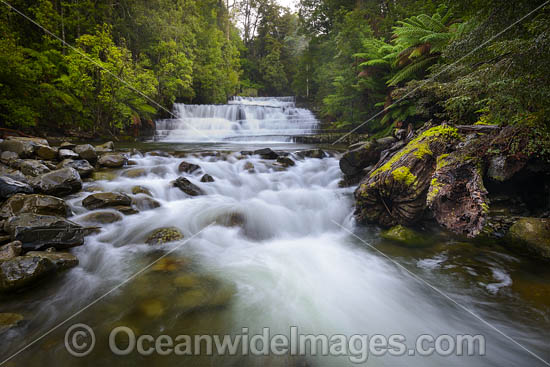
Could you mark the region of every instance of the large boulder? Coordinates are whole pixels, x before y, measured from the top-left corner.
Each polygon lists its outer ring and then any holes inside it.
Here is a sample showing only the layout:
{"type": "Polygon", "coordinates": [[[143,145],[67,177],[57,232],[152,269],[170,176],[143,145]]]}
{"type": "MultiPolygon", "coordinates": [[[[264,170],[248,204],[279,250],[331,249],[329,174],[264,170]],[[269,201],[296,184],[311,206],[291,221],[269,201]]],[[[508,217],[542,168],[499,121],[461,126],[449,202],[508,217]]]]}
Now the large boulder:
{"type": "Polygon", "coordinates": [[[7,220],[4,226],[4,230],[10,235],[12,240],[22,241],[24,250],[36,250],[48,247],[54,247],[57,249],[64,249],[84,244],[84,228],[77,224],[64,218],[55,216],[32,214],[25,213],[7,220]]]}
{"type": "Polygon", "coordinates": [[[55,266],[56,270],[65,270],[76,266],[80,263],[77,257],[69,253],[65,252],[38,251],[30,251],[24,255],[27,256],[42,258],[50,260],[55,266]]]}
{"type": "Polygon", "coordinates": [[[43,145],[48,146],[47,140],[39,138],[12,137],[11,137],[9,137],[0,143],[0,150],[4,151],[8,151],[15,152],[21,158],[30,158],[34,153],[36,149],[39,145],[43,145]]]}
{"type": "Polygon", "coordinates": [[[192,173],[201,169],[202,168],[198,165],[184,161],[182,161],[178,167],[178,172],[192,173]]]}
{"type": "Polygon", "coordinates": [[[67,167],[61,169],[49,172],[33,179],[31,183],[35,190],[42,193],[57,196],[64,196],[79,191],[82,187],[82,181],[78,171],[71,167],[67,167]]]}
{"type": "Polygon", "coordinates": [[[436,158],[440,155],[447,152],[459,138],[459,134],[455,128],[443,124],[423,132],[388,159],[382,159],[368,175],[363,179],[355,192],[356,204],[355,216],[360,223],[375,223],[389,227],[399,224],[410,225],[422,218],[426,205],[426,199],[432,176],[436,166],[436,158]]]}
{"type": "Polygon", "coordinates": [[[130,197],[123,193],[118,193],[110,192],[108,193],[95,193],[88,196],[82,201],[83,206],[88,209],[91,210],[100,208],[104,208],[120,206],[130,206],[132,201],[130,197]]]}
{"type": "Polygon", "coordinates": [[[22,243],[19,241],[13,241],[0,247],[0,261],[7,260],[14,258],[20,255],[22,251],[22,243]]]}
{"type": "Polygon", "coordinates": [[[76,153],[83,159],[94,162],[97,160],[97,153],[95,149],[92,145],[88,144],[81,144],[83,145],[78,145],[74,148],[74,152],[76,153]]]}
{"type": "Polygon", "coordinates": [[[35,177],[45,173],[50,172],[49,168],[41,162],[36,160],[30,159],[23,160],[19,160],[16,165],[18,169],[25,175],[35,177]]]}
{"type": "Polygon", "coordinates": [[[514,249],[525,254],[532,255],[549,260],[550,260],[550,218],[531,218],[527,217],[520,219],[510,227],[509,231],[505,238],[505,243],[509,245],[514,249]]]}
{"type": "Polygon", "coordinates": [[[0,208],[0,218],[8,218],[20,215],[26,213],[46,215],[50,215],[66,217],[69,212],[69,209],[64,200],[53,196],[34,194],[29,195],[17,194],[8,199],[0,208]]]}
{"type": "Polygon", "coordinates": [[[81,159],[77,160],[67,159],[62,160],[57,166],[58,169],[69,167],[76,169],[82,178],[86,178],[90,176],[94,172],[94,168],[87,160],[81,159]]]}
{"type": "Polygon", "coordinates": [[[187,179],[183,177],[180,177],[171,183],[176,187],[178,188],[182,191],[191,196],[194,196],[203,195],[204,193],[199,187],[192,183],[187,179]]]}
{"type": "Polygon", "coordinates": [[[0,199],[6,199],[16,194],[20,193],[24,193],[29,194],[33,192],[33,188],[26,183],[21,182],[13,179],[7,176],[0,176],[0,199]]]}
{"type": "Polygon", "coordinates": [[[174,227],[167,227],[163,228],[159,228],[151,232],[148,236],[145,242],[151,245],[157,245],[169,242],[178,241],[184,238],[183,234],[181,232],[178,228],[174,227]]]}
{"type": "Polygon", "coordinates": [[[105,154],[100,157],[98,161],[99,165],[100,165],[104,167],[115,168],[119,168],[123,166],[126,162],[127,158],[121,154],[105,154]]]}
{"type": "Polygon", "coordinates": [[[0,262],[0,291],[4,292],[17,290],[35,282],[40,279],[52,274],[55,273],[56,267],[52,261],[46,258],[35,256],[20,256],[12,259],[0,262]]]}

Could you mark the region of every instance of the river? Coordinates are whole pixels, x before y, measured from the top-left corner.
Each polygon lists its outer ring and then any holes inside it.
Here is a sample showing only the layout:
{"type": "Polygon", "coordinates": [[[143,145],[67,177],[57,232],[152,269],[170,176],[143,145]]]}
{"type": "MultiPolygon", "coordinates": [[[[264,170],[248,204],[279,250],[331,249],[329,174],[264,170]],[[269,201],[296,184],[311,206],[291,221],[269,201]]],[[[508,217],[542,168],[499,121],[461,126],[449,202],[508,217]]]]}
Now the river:
{"type": "Polygon", "coordinates": [[[486,343],[486,356],[374,356],[371,352],[361,366],[536,366],[545,364],[461,307],[466,308],[543,359],[550,360],[550,268],[513,255],[495,243],[465,242],[433,228],[427,229],[427,245],[406,247],[381,240],[377,227],[357,227],[353,220],[353,188],[341,188],[337,152],[330,152],[322,159],[304,157],[298,152],[313,148],[292,143],[292,136],[313,132],[317,122],[309,111],[295,108],[292,99],[236,99],[226,106],[176,106],[180,119],[160,121],[157,141],[128,147],[135,166],[107,172],[104,180],[86,182],[83,192],[67,198],[78,223],[87,212],[82,206],[82,199],[95,190],[131,193],[135,185],[146,187],[160,206],[103,226],[101,232],[87,237],[85,245],[71,250],[80,260],[80,265],[54,279],[16,297],[4,299],[1,307],[32,315],[24,326],[2,335],[2,356],[8,356],[35,342],[4,365],[9,366],[41,366],[55,360],[55,366],[90,366],[111,365],[134,366],[353,366],[349,356],[230,355],[198,356],[158,355],[143,356],[135,351],[126,356],[115,356],[109,347],[109,335],[116,326],[127,326],[137,335],[188,335],[259,334],[267,326],[271,333],[289,336],[292,325],[302,334],[351,335],[357,334],[404,335],[408,347],[413,347],[418,335],[483,335],[486,343]],[[96,336],[95,349],[85,357],[75,357],[68,353],[64,341],[66,329],[77,322],[91,326],[96,336]],[[183,175],[202,188],[206,195],[190,197],[169,184],[182,174],[177,169],[182,160],[199,165],[202,170],[183,175]],[[178,227],[185,237],[181,240],[156,247],[144,243],[149,233],[159,227],[178,227]],[[296,164],[285,169],[272,160],[238,152],[267,146],[289,154],[296,164]],[[443,292],[449,299],[415,278],[393,261],[443,292]],[[138,177],[124,177],[124,171],[140,168],[145,173],[138,177]],[[214,182],[199,182],[204,172],[214,177],[214,182]]]}

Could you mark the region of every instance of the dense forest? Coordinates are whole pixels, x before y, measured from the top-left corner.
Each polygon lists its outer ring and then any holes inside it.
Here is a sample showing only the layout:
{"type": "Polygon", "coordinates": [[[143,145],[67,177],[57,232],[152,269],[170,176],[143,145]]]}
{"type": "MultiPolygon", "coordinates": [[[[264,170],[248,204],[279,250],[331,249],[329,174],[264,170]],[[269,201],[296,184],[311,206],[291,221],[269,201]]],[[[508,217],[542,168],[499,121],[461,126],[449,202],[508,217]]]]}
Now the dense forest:
{"type": "Polygon", "coordinates": [[[333,128],[348,129],[361,126],[360,131],[380,136],[390,133],[396,127],[421,125],[429,119],[466,124],[524,124],[531,127],[538,140],[550,140],[547,127],[550,91],[550,6],[531,0],[508,1],[330,0],[300,0],[295,13],[271,0],[133,0],[14,0],[9,3],[45,28],[40,28],[3,3],[0,9],[1,24],[0,55],[0,121],[2,125],[19,129],[46,128],[65,132],[75,130],[110,134],[152,123],[153,118],[169,114],[173,102],[198,103],[223,103],[232,95],[294,95],[312,104],[320,117],[333,128]]]}

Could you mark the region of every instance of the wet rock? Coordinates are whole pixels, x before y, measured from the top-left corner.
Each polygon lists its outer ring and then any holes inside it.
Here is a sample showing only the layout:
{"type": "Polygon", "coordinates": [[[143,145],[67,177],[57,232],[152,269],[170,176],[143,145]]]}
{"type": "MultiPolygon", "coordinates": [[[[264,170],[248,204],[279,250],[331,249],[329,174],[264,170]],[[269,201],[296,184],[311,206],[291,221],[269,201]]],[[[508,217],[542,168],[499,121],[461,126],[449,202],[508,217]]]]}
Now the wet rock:
{"type": "Polygon", "coordinates": [[[501,156],[495,156],[490,159],[487,174],[488,177],[493,180],[502,182],[510,179],[527,164],[527,160],[523,159],[517,159],[511,156],[499,155],[501,156]]]}
{"type": "Polygon", "coordinates": [[[167,227],[163,228],[160,228],[153,231],[149,234],[145,242],[150,245],[158,245],[170,242],[182,240],[184,237],[180,230],[175,227],[167,227]]]}
{"type": "Polygon", "coordinates": [[[380,144],[375,141],[370,141],[359,144],[359,146],[355,145],[351,146],[352,149],[346,152],[339,161],[340,168],[343,173],[348,176],[354,176],[362,173],[363,169],[376,163],[380,158],[380,153],[390,145],[386,144],[380,144]]]}
{"type": "Polygon", "coordinates": [[[160,166],[156,166],[151,169],[151,173],[152,173],[159,176],[160,177],[165,177],[168,172],[169,174],[169,170],[166,166],[162,165],[160,166]]]}
{"type": "Polygon", "coordinates": [[[243,213],[236,212],[232,212],[230,213],[224,214],[219,216],[215,219],[215,223],[222,226],[229,227],[239,227],[243,228],[246,222],[246,218],[243,213]]]}
{"type": "Polygon", "coordinates": [[[35,154],[39,157],[46,160],[54,160],[58,155],[58,150],[55,148],[45,145],[38,145],[35,151],[35,154]]]}
{"type": "Polygon", "coordinates": [[[92,145],[88,144],[84,144],[82,145],[78,145],[74,148],[74,152],[78,154],[81,158],[89,161],[94,162],[97,160],[97,153],[95,149],[92,145]]]}
{"type": "Polygon", "coordinates": [[[138,164],[137,161],[133,160],[129,160],[125,163],[129,166],[134,166],[138,164]]]}
{"type": "Polygon", "coordinates": [[[126,170],[123,172],[121,174],[122,177],[135,178],[136,178],[148,175],[146,169],[142,168],[133,168],[135,169],[130,169],[126,170]]]}
{"type": "Polygon", "coordinates": [[[121,193],[116,193],[112,192],[110,193],[95,193],[88,196],[82,201],[83,206],[88,209],[91,210],[100,208],[104,208],[118,206],[131,206],[131,199],[128,195],[121,193]]]}
{"type": "Polygon", "coordinates": [[[204,183],[213,182],[214,182],[214,178],[212,176],[208,174],[204,174],[201,178],[201,180],[200,181],[204,183]]]}
{"type": "Polygon", "coordinates": [[[31,183],[34,189],[45,194],[57,196],[64,196],[79,191],[82,187],[82,181],[78,172],[78,171],[71,167],[68,167],[49,172],[35,178],[31,183]]]}
{"type": "Polygon", "coordinates": [[[243,167],[243,169],[248,171],[250,173],[254,173],[255,171],[255,167],[253,163],[251,162],[246,162],[243,167]]]}
{"type": "Polygon", "coordinates": [[[76,144],[75,143],[67,142],[62,142],[60,145],[60,149],[64,149],[73,150],[76,146],[76,144]]]}
{"type": "Polygon", "coordinates": [[[284,167],[288,167],[296,165],[295,164],[295,163],[291,158],[287,157],[278,157],[276,161],[284,167]]]}
{"type": "Polygon", "coordinates": [[[135,195],[140,194],[144,194],[152,197],[153,196],[149,189],[146,188],[142,186],[134,186],[131,191],[133,192],[131,193],[135,195]]]}
{"type": "Polygon", "coordinates": [[[321,149],[311,149],[313,150],[308,150],[302,151],[295,153],[299,156],[303,158],[305,157],[310,158],[322,159],[326,157],[328,155],[321,149]]]}
{"type": "Polygon", "coordinates": [[[161,205],[158,201],[151,198],[152,197],[144,196],[140,196],[132,199],[132,203],[135,207],[141,211],[149,210],[157,208],[161,206],[161,205]]]}
{"type": "Polygon", "coordinates": [[[50,171],[50,169],[39,161],[29,159],[18,161],[17,166],[21,171],[25,175],[35,177],[50,171]]]}
{"type": "Polygon", "coordinates": [[[54,273],[56,268],[54,263],[50,260],[42,257],[34,256],[20,256],[12,259],[0,262],[0,291],[5,292],[17,290],[27,286],[41,279],[54,273]]]}
{"type": "Polygon", "coordinates": [[[511,246],[512,248],[525,254],[533,255],[550,261],[550,218],[531,218],[527,217],[520,219],[510,227],[508,234],[505,237],[505,242],[511,246]]]}
{"type": "Polygon", "coordinates": [[[280,155],[272,150],[273,149],[267,148],[263,148],[263,149],[256,150],[252,153],[258,156],[259,154],[262,159],[277,159],[279,156],[280,155]]]}
{"type": "Polygon", "coordinates": [[[381,237],[387,240],[397,242],[408,245],[416,245],[421,244],[425,242],[423,238],[420,234],[413,230],[409,228],[405,227],[401,225],[397,225],[382,233],[381,232],[381,237]]]}
{"type": "Polygon", "coordinates": [[[77,257],[71,254],[66,252],[44,251],[31,251],[27,253],[26,252],[25,256],[44,258],[50,260],[55,266],[56,270],[60,271],[68,269],[76,266],[80,263],[77,257]]]}
{"type": "Polygon", "coordinates": [[[198,165],[191,163],[183,161],[182,161],[178,167],[178,172],[192,173],[202,169],[201,168],[199,165],[198,165]]]}
{"type": "Polygon", "coordinates": [[[133,207],[129,205],[127,206],[115,206],[111,208],[120,212],[125,215],[131,215],[139,213],[139,211],[133,207]]]}
{"type": "Polygon", "coordinates": [[[151,151],[146,153],[147,156],[160,157],[167,157],[165,158],[171,157],[171,155],[165,152],[161,151],[151,151]]]}
{"type": "Polygon", "coordinates": [[[79,157],[79,155],[73,151],[69,149],[59,149],[58,154],[59,159],[63,160],[68,159],[78,159],[79,157]]]}
{"type": "Polygon", "coordinates": [[[57,249],[64,249],[84,244],[84,231],[83,227],[73,222],[61,217],[25,213],[7,220],[4,226],[4,230],[11,235],[12,240],[22,241],[24,250],[37,250],[48,247],[54,247],[57,249]]]}
{"type": "Polygon", "coordinates": [[[15,313],[0,313],[0,333],[1,333],[7,330],[18,327],[24,320],[24,318],[21,314],[15,313]]]}
{"type": "Polygon", "coordinates": [[[22,243],[19,241],[13,241],[0,247],[0,261],[7,260],[9,260],[16,257],[20,255],[22,251],[22,243]]]}
{"type": "Polygon", "coordinates": [[[122,216],[120,213],[113,211],[99,211],[93,212],[88,214],[81,218],[80,218],[79,222],[89,223],[94,224],[108,224],[120,221],[124,218],[122,216]]]}
{"type": "Polygon", "coordinates": [[[18,154],[14,152],[8,151],[3,151],[0,155],[0,160],[3,162],[8,163],[19,158],[18,154]]]}
{"type": "Polygon", "coordinates": [[[0,176],[0,198],[6,199],[18,193],[25,193],[29,194],[33,192],[33,188],[29,185],[25,183],[15,180],[7,176],[0,176]]]}
{"type": "Polygon", "coordinates": [[[180,177],[171,183],[176,187],[178,188],[182,191],[191,196],[194,196],[203,195],[204,193],[199,187],[192,183],[187,179],[183,177],[180,177]]]}
{"type": "Polygon", "coordinates": [[[97,152],[111,152],[115,150],[114,143],[111,141],[109,141],[105,143],[100,145],[97,145],[95,148],[97,152]]]}
{"type": "Polygon", "coordinates": [[[94,171],[94,167],[86,160],[81,159],[81,160],[65,159],[59,163],[56,167],[58,169],[69,167],[76,169],[82,178],[86,178],[91,176],[94,171]]]}
{"type": "Polygon", "coordinates": [[[37,194],[31,194],[27,195],[21,194],[16,194],[8,199],[2,206],[0,209],[0,218],[8,218],[26,213],[34,214],[49,215],[65,217],[69,214],[69,209],[64,200],[53,196],[37,194]]]}
{"type": "Polygon", "coordinates": [[[99,165],[106,167],[113,168],[119,168],[123,166],[126,162],[126,157],[121,154],[105,154],[100,157],[98,161],[99,165]]]}

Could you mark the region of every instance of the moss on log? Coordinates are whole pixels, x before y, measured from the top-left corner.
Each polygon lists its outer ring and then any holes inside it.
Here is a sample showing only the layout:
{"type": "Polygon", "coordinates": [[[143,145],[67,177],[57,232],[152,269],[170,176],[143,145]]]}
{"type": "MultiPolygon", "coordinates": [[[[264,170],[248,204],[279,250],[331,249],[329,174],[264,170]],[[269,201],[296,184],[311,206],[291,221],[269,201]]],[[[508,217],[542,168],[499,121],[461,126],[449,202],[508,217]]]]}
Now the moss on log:
{"type": "Polygon", "coordinates": [[[450,149],[460,138],[456,129],[446,125],[440,125],[423,132],[387,160],[379,162],[373,171],[363,179],[355,193],[356,201],[356,209],[355,214],[358,221],[362,223],[375,223],[385,226],[392,226],[397,224],[408,225],[412,224],[421,218],[426,207],[426,197],[436,165],[436,160],[438,156],[449,151],[450,149]]]}

